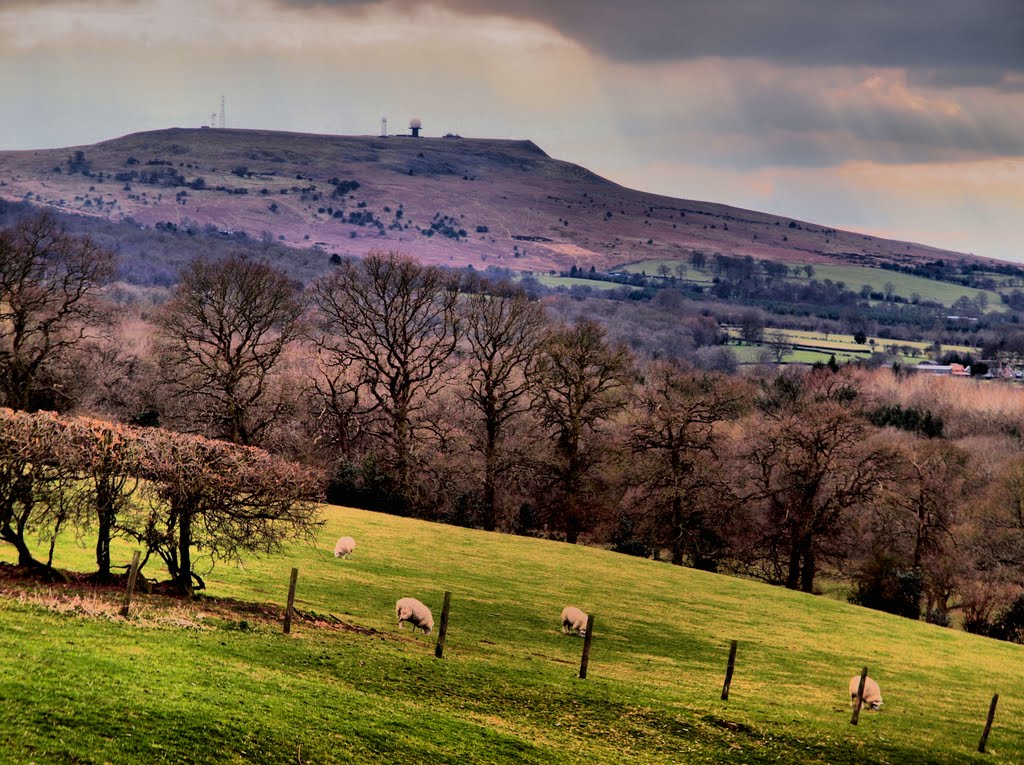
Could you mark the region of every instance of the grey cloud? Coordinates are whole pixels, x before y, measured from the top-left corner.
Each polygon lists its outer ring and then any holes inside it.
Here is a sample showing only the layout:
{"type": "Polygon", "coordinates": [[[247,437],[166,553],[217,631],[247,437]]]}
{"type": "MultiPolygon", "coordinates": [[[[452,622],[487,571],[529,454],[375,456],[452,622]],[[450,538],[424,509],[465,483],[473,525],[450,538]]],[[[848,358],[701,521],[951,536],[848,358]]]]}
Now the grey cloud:
{"type": "MultiPolygon", "coordinates": [[[[975,67],[948,68],[925,68],[908,71],[908,83],[913,86],[919,86],[931,88],[939,88],[985,86],[1001,92],[1012,93],[1024,93],[1024,77],[1015,82],[1002,77],[1000,73],[987,69],[975,67]]],[[[1024,39],[1020,44],[1024,47],[1024,39]]]]}
{"type": "MultiPolygon", "coordinates": [[[[786,64],[895,66],[928,70],[935,76],[970,69],[976,82],[990,84],[1000,80],[1002,71],[1024,71],[1024,1],[1011,0],[860,0],[856,2],[824,2],[813,0],[639,0],[438,0],[439,4],[459,11],[527,19],[549,25],[593,50],[616,60],[635,61],[690,59],[707,56],[764,59],[786,64]]],[[[291,7],[352,7],[379,4],[380,0],[276,0],[291,7]]],[[[409,0],[392,0],[400,6],[413,7],[409,0]]]]}
{"type": "Polygon", "coordinates": [[[952,114],[939,111],[923,111],[854,99],[836,108],[829,108],[813,91],[803,92],[796,88],[777,88],[744,93],[740,101],[743,105],[743,115],[727,115],[720,126],[741,124],[760,129],[801,133],[847,133],[856,140],[878,144],[887,143],[905,147],[906,151],[947,152],[960,156],[967,154],[978,156],[1024,156],[1024,133],[1017,127],[1024,118],[1024,109],[1019,108],[1018,120],[1007,120],[1006,105],[991,99],[984,102],[965,105],[960,113],[952,114]]]}
{"type": "Polygon", "coordinates": [[[125,6],[136,6],[143,0],[0,0],[0,11],[7,9],[47,6],[60,6],[73,7],[85,5],[108,7],[125,6]]]}
{"type": "MultiPolygon", "coordinates": [[[[939,108],[914,109],[896,100],[879,100],[868,93],[853,92],[840,99],[825,100],[816,89],[801,86],[798,81],[763,83],[739,77],[729,87],[732,97],[728,102],[703,102],[687,112],[686,129],[691,134],[684,139],[676,135],[679,116],[669,111],[655,115],[632,112],[619,127],[647,151],[685,157],[687,161],[746,169],[771,166],[829,166],[852,160],[869,160],[883,164],[894,163],[953,162],[994,157],[1024,157],[1024,133],[1015,127],[1024,122],[1024,98],[1009,103],[998,94],[984,93],[962,104],[959,113],[939,108]]],[[[671,103],[682,103],[685,98],[670,93],[665,96],[671,103]]]]}

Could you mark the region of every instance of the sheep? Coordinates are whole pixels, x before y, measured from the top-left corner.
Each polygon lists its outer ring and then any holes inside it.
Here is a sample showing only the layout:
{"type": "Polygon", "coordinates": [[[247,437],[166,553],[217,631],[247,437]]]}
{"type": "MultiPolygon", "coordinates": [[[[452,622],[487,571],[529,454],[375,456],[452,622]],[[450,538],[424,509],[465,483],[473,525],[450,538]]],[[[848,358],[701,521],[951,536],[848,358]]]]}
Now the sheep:
{"type": "MultiPolygon", "coordinates": [[[[877,710],[881,707],[883,702],[879,687],[876,681],[870,677],[866,677],[865,680],[862,698],[862,708],[866,707],[872,710],[877,710]]],[[[849,688],[851,700],[851,710],[856,707],[857,696],[860,680],[860,675],[855,675],[850,680],[849,688]]]]}
{"type": "Polygon", "coordinates": [[[433,626],[433,618],[430,609],[416,598],[400,598],[396,603],[396,614],[399,630],[404,622],[412,624],[414,631],[418,626],[426,634],[430,633],[433,626]]]}
{"type": "Polygon", "coordinates": [[[569,634],[575,629],[581,637],[585,637],[586,633],[586,627],[588,619],[588,615],[578,608],[573,606],[569,606],[564,608],[561,615],[562,623],[562,630],[564,634],[569,634]]]}
{"type": "Polygon", "coordinates": [[[343,536],[338,539],[335,547],[334,554],[336,558],[348,558],[356,548],[356,541],[350,536],[343,536]]]}

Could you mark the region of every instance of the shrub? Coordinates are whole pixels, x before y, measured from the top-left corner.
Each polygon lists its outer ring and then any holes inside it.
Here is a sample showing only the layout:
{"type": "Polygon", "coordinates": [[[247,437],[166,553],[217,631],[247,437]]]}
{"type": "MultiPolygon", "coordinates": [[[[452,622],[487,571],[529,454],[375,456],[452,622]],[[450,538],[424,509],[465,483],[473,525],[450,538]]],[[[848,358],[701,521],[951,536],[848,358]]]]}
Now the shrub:
{"type": "Polygon", "coordinates": [[[881,554],[872,557],[858,574],[854,589],[848,596],[849,602],[858,605],[913,619],[920,618],[920,600],[923,583],[921,571],[903,568],[890,556],[881,554]]]}
{"type": "Polygon", "coordinates": [[[892,427],[921,435],[930,438],[942,438],[944,424],[941,417],[933,416],[930,410],[924,410],[913,407],[903,408],[900,404],[883,406],[869,413],[869,420],[878,427],[892,427]]]}

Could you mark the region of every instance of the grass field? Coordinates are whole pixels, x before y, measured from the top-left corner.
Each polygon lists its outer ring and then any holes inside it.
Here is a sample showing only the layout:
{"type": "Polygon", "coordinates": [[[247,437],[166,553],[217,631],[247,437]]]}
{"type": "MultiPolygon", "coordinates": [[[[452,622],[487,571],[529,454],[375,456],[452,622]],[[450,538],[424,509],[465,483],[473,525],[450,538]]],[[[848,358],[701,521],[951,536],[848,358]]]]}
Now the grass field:
{"type": "MultiPolygon", "coordinates": [[[[857,266],[815,265],[813,278],[819,281],[826,279],[845,282],[848,288],[857,291],[866,284],[876,291],[884,291],[886,283],[892,283],[896,294],[909,299],[915,293],[926,299],[933,300],[949,307],[963,295],[975,300],[979,295],[984,294],[988,302],[987,311],[1003,311],[1007,310],[998,293],[924,278],[918,276],[880,269],[857,266]]],[[[807,281],[807,277],[801,277],[800,281],[807,281]]]]}
{"type": "Polygon", "coordinates": [[[534,276],[540,283],[548,287],[557,288],[569,288],[573,286],[584,286],[603,291],[622,288],[629,290],[634,290],[640,288],[630,285],[625,285],[607,281],[574,277],[553,276],[549,274],[538,274],[534,276]]]}
{"type": "MultiPolygon", "coordinates": [[[[76,604],[44,586],[28,592],[10,580],[0,580],[0,762],[9,763],[514,763],[1012,763],[1024,758],[1024,734],[1016,723],[1024,711],[1024,648],[856,608],[841,602],[578,546],[447,527],[343,508],[327,508],[327,526],[314,546],[292,546],[285,554],[209,571],[209,594],[190,606],[166,607],[158,596],[141,596],[135,617],[127,621],[111,615],[115,595],[86,597],[76,604]],[[393,605],[397,596],[417,596],[439,616],[443,590],[454,593],[445,659],[432,658],[434,638],[394,629],[393,605]],[[335,616],[349,626],[297,620],[291,636],[283,636],[278,623],[241,608],[232,616],[212,596],[265,604],[284,604],[290,567],[300,568],[297,608],[335,616]],[[885,708],[850,726],[846,682],[866,663],[883,689],[885,708]],[[596,614],[589,679],[576,679],[582,640],[560,634],[558,614],[570,602],[596,614]],[[1002,694],[988,755],[974,754],[992,692],[1002,694]],[[719,700],[728,644],[739,639],[737,667],[728,703],[719,700]],[[333,541],[343,532],[355,536],[360,545],[349,562],[332,558],[333,541]]],[[[57,549],[57,562],[87,571],[91,552],[71,542],[57,549]]],[[[115,557],[127,561],[129,549],[120,546],[115,557]]]]}
{"type": "MultiPolygon", "coordinates": [[[[909,299],[916,293],[924,299],[935,301],[948,307],[963,295],[974,300],[983,293],[987,299],[987,310],[1001,312],[1007,310],[998,293],[933,280],[909,274],[869,267],[814,264],[813,280],[822,281],[828,279],[837,282],[844,282],[847,288],[856,292],[864,285],[869,285],[873,291],[884,292],[886,283],[892,283],[896,295],[909,299]]],[[[672,270],[678,261],[666,260],[649,260],[628,265],[619,269],[631,273],[645,272],[649,276],[656,276],[659,265],[668,265],[672,270]]],[[[712,275],[709,267],[702,272],[689,267],[685,277],[686,281],[705,285],[711,282],[712,275]]],[[[809,281],[808,276],[788,276],[791,280],[804,282],[809,281]]]]}
{"type": "MultiPolygon", "coordinates": [[[[788,351],[783,359],[783,363],[813,364],[817,362],[828,363],[829,358],[834,355],[837,363],[842,364],[852,361],[865,358],[867,354],[838,350],[833,351],[796,349],[788,351]]],[[[730,345],[729,347],[735,354],[739,362],[743,364],[761,363],[765,353],[770,350],[766,344],[748,345],[730,345]]]]}
{"type": "MultiPolygon", "coordinates": [[[[650,277],[660,276],[658,269],[663,265],[669,267],[671,276],[675,276],[675,267],[682,261],[667,259],[652,259],[619,267],[614,270],[629,273],[643,273],[650,277]]],[[[698,270],[685,263],[686,271],[683,277],[684,281],[705,286],[713,284],[713,275],[710,269],[698,270]]]]}
{"type": "MultiPolygon", "coordinates": [[[[835,355],[837,363],[841,364],[851,360],[864,359],[873,352],[889,352],[898,358],[903,364],[914,365],[930,357],[932,344],[925,342],[890,340],[874,337],[875,345],[856,343],[851,335],[829,334],[805,330],[766,328],[765,334],[781,332],[791,341],[794,347],[784,358],[784,362],[813,363],[818,362],[827,363],[830,356],[835,355]],[[907,348],[916,349],[911,353],[904,353],[907,348]]],[[[741,363],[752,363],[760,360],[760,356],[768,347],[766,343],[755,345],[744,345],[730,346],[741,363]]],[[[977,353],[977,347],[947,345],[942,347],[943,351],[956,351],[966,353],[977,353]]],[[[730,337],[737,340],[740,336],[739,327],[724,327],[730,337]]]]}

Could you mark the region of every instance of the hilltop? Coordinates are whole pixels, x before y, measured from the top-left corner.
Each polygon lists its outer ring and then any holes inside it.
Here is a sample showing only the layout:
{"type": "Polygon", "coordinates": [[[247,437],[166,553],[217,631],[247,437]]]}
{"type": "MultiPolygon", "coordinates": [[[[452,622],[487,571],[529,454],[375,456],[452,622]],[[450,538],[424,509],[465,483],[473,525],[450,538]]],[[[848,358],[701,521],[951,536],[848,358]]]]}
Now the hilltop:
{"type": "Polygon", "coordinates": [[[0,152],[0,199],[23,201],[97,219],[130,221],[149,227],[192,227],[271,240],[296,248],[320,250],[327,254],[361,254],[380,247],[404,250],[425,262],[482,268],[492,265],[523,271],[565,270],[574,265],[606,271],[641,261],[686,259],[693,249],[793,263],[861,265],[903,264],[939,259],[985,261],[960,253],[838,230],[818,224],[707,202],[676,199],[625,188],[571,163],[553,159],[531,141],[464,138],[333,136],[257,130],[174,128],[133,134],[95,144],[48,150],[0,152]]]}

